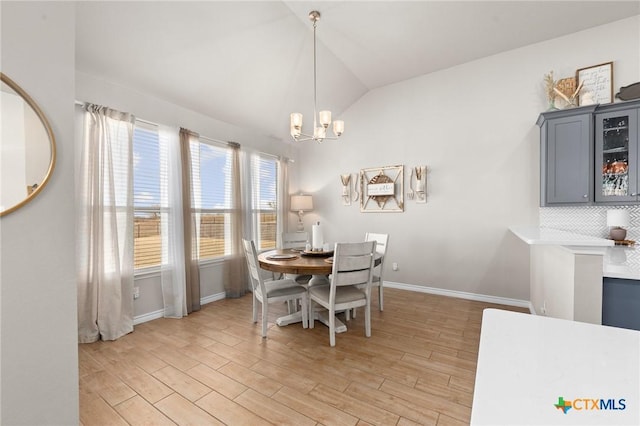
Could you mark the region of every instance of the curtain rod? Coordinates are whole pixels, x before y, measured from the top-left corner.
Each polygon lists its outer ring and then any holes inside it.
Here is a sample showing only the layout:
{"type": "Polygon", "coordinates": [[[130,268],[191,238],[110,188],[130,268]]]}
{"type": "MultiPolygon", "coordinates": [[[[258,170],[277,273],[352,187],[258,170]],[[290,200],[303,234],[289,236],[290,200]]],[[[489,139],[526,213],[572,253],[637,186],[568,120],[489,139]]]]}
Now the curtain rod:
{"type": "MultiPolygon", "coordinates": [[[[218,143],[227,144],[233,144],[238,142],[220,140],[202,135],[199,134],[199,138],[209,141],[218,143]]],[[[136,121],[139,121],[145,124],[156,126],[160,126],[160,124],[147,120],[140,118],[139,117],[134,115],[136,121]]],[[[87,102],[77,101],[76,99],[75,104],[75,105],[84,106],[88,103],[87,102]]]]}
{"type": "MultiPolygon", "coordinates": [[[[209,137],[203,135],[199,135],[199,138],[213,142],[220,143],[228,145],[237,144],[237,142],[229,141],[225,141],[209,137]]],[[[257,153],[266,155],[274,157],[282,158],[286,161],[292,163],[296,162],[294,160],[287,157],[280,156],[269,153],[253,150],[257,153]]],[[[135,115],[135,120],[139,121],[146,124],[154,126],[160,126],[160,124],[139,118],[135,115]]],[[[88,103],[76,100],[75,100],[75,105],[84,106],[88,103]]]]}

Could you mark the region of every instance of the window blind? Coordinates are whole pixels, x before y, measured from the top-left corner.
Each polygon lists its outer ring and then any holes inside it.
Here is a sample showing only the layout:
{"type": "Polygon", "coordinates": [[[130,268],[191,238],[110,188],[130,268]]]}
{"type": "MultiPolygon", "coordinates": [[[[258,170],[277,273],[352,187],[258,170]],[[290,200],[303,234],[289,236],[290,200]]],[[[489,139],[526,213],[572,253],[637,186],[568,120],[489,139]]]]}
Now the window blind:
{"type": "Polygon", "coordinates": [[[251,208],[254,233],[253,237],[258,249],[262,250],[276,248],[276,228],[277,200],[277,170],[278,164],[276,158],[257,154],[252,154],[250,163],[251,183],[251,208]]]}
{"type": "Polygon", "coordinates": [[[198,229],[199,251],[200,259],[209,259],[229,254],[231,250],[229,243],[230,229],[230,213],[232,206],[231,200],[232,154],[230,147],[217,146],[201,142],[192,142],[191,148],[193,183],[193,192],[192,205],[199,225],[198,229]]]}
{"type": "Polygon", "coordinates": [[[166,178],[166,170],[162,170],[160,158],[160,143],[157,128],[147,124],[136,122],[134,129],[133,142],[133,165],[134,233],[134,264],[136,269],[161,265],[161,234],[160,213],[161,179],[166,178]]]}

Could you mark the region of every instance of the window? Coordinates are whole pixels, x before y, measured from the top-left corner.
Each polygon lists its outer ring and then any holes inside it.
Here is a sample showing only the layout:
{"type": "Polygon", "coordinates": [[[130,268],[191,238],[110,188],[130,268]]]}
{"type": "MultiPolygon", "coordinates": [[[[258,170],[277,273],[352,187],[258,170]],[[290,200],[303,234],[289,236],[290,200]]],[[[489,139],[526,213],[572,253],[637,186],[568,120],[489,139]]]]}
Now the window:
{"type": "Polygon", "coordinates": [[[276,240],[277,188],[277,170],[278,164],[276,158],[253,154],[250,161],[251,187],[251,215],[254,233],[253,238],[256,243],[256,248],[259,250],[271,249],[276,247],[276,240]]]}
{"type": "Polygon", "coordinates": [[[159,266],[161,262],[161,236],[160,207],[161,181],[160,144],[157,129],[136,122],[133,138],[133,167],[134,239],[134,265],[135,269],[147,267],[159,266]]]}
{"type": "Polygon", "coordinates": [[[230,213],[232,208],[231,188],[232,166],[232,153],[230,148],[211,145],[203,142],[191,142],[192,175],[193,185],[192,204],[196,217],[198,240],[198,252],[200,260],[211,259],[231,254],[230,238],[231,232],[231,217],[230,213]]]}

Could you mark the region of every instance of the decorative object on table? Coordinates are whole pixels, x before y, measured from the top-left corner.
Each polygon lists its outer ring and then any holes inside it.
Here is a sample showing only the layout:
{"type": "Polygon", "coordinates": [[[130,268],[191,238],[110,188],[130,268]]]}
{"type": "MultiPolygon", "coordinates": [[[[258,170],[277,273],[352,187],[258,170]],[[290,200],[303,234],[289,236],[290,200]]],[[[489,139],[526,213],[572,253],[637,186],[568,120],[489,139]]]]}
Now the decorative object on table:
{"type": "Polygon", "coordinates": [[[323,239],[323,235],[322,228],[319,221],[315,223],[317,224],[312,225],[312,251],[322,251],[324,242],[323,239]]]}
{"type": "Polygon", "coordinates": [[[351,205],[351,175],[350,173],[348,174],[341,174],[340,178],[342,183],[342,199],[343,205],[351,205]]]}
{"type": "Polygon", "coordinates": [[[616,245],[628,246],[632,246],[635,245],[636,242],[633,240],[615,240],[614,243],[616,245]]]}
{"type": "Polygon", "coordinates": [[[404,212],[403,165],[389,166],[375,168],[363,169],[360,172],[361,189],[360,200],[360,208],[361,212],[404,212]]]}
{"type": "Polygon", "coordinates": [[[426,166],[417,166],[413,169],[415,169],[415,175],[416,179],[415,188],[415,195],[416,203],[426,203],[426,166]]]}
{"type": "Polygon", "coordinates": [[[325,251],[323,250],[314,250],[306,251],[306,250],[300,254],[304,257],[325,257],[330,256],[335,252],[332,250],[325,251]]]}
{"type": "Polygon", "coordinates": [[[607,226],[612,228],[610,230],[609,238],[615,241],[621,241],[625,240],[627,232],[625,228],[629,228],[630,218],[629,210],[623,209],[615,209],[613,210],[607,210],[607,226]]]}
{"type": "Polygon", "coordinates": [[[272,260],[292,260],[298,258],[298,256],[294,254],[273,254],[275,255],[268,256],[267,259],[272,260]]]}
{"type": "MultiPolygon", "coordinates": [[[[566,94],[561,90],[557,86],[554,90],[566,103],[565,108],[576,107],[577,103],[578,96],[583,86],[584,81],[579,83],[577,88],[568,94],[566,94]]],[[[570,79],[573,80],[575,83],[575,79],[570,79]]],[[[566,80],[568,79],[563,79],[566,80]]]]}
{"type": "Polygon", "coordinates": [[[359,190],[359,180],[360,182],[359,175],[357,174],[353,175],[355,176],[354,192],[353,201],[358,201],[360,195],[359,190]]]}
{"type": "Polygon", "coordinates": [[[553,71],[548,72],[550,73],[544,75],[545,92],[547,97],[548,105],[548,111],[556,110],[558,109],[555,104],[555,100],[557,96],[557,94],[555,90],[556,86],[556,82],[553,76],[553,71]]]}
{"type": "MultiPolygon", "coordinates": [[[[583,90],[592,94],[592,99],[589,100],[593,103],[602,104],[613,102],[613,62],[604,63],[579,69],[576,72],[576,78],[579,85],[582,85],[583,90]]],[[[582,103],[582,97],[578,95],[578,106],[587,105],[582,103]]]]}
{"type": "Polygon", "coordinates": [[[317,112],[316,73],[316,28],[321,16],[320,12],[314,10],[309,13],[309,18],[313,24],[313,61],[314,71],[313,78],[314,84],[313,88],[314,100],[313,134],[308,134],[302,133],[303,117],[302,113],[292,113],[290,116],[290,133],[295,141],[302,141],[313,140],[317,142],[321,142],[325,139],[330,139],[334,140],[339,138],[344,131],[344,120],[333,120],[333,129],[334,137],[327,136],[327,129],[331,123],[331,112],[326,110],[317,112]]]}
{"type": "Polygon", "coordinates": [[[615,98],[625,101],[629,100],[640,99],[640,82],[637,82],[630,85],[621,87],[618,93],[616,93],[615,98]]]}
{"type": "Polygon", "coordinates": [[[298,214],[298,221],[297,228],[300,233],[304,230],[303,217],[304,212],[311,211],[313,210],[313,200],[311,195],[300,194],[298,195],[291,195],[291,211],[296,211],[298,214]]]}

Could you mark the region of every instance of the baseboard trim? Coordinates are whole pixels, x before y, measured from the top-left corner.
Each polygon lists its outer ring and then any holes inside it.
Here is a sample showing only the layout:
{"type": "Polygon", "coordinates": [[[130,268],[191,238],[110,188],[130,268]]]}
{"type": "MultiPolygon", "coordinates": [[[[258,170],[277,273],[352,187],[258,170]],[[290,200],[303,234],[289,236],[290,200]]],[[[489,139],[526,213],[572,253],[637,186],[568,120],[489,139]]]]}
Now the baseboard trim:
{"type": "MultiPolygon", "coordinates": [[[[416,292],[433,294],[464,299],[504,305],[528,308],[532,314],[536,314],[535,310],[531,302],[524,300],[515,299],[471,293],[445,289],[394,282],[384,280],[384,286],[387,287],[416,292]]],[[[147,313],[134,317],[133,325],[136,325],[163,317],[164,311],[163,309],[147,313]]],[[[222,292],[201,298],[202,305],[225,299],[226,295],[222,292]]]]}
{"type": "Polygon", "coordinates": [[[220,292],[222,293],[219,293],[208,296],[201,298],[201,303],[202,305],[206,304],[225,299],[226,297],[226,293],[224,292],[220,292]]]}
{"type": "Polygon", "coordinates": [[[532,309],[530,302],[526,300],[515,299],[479,294],[464,292],[460,291],[437,288],[416,285],[401,283],[386,281],[385,279],[384,284],[385,287],[424,293],[426,293],[477,301],[527,308],[532,309]]]}
{"type": "MultiPolygon", "coordinates": [[[[133,324],[136,325],[164,317],[164,309],[159,310],[135,316],[133,320],[133,324]]],[[[219,293],[204,297],[200,299],[201,305],[206,304],[220,300],[225,299],[226,296],[224,292],[219,293]]]]}
{"type": "Polygon", "coordinates": [[[139,324],[154,320],[156,319],[163,318],[164,314],[164,309],[163,309],[143,314],[134,317],[133,322],[134,325],[139,325],[139,324]]]}

